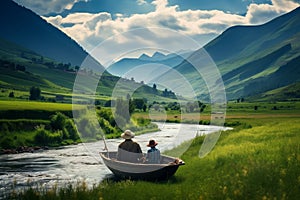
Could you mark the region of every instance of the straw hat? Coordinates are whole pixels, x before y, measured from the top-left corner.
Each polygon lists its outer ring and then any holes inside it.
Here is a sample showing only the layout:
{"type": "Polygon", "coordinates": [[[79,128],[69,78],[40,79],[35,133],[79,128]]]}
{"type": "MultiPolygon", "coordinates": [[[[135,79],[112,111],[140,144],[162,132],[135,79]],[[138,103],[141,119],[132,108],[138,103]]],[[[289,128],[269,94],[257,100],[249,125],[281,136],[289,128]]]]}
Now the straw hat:
{"type": "Polygon", "coordinates": [[[152,141],[151,139],[147,145],[149,147],[153,147],[157,145],[158,143],[154,140],[152,138],[152,141]]]}
{"type": "Polygon", "coordinates": [[[125,139],[129,139],[134,138],[135,134],[131,131],[129,130],[125,130],[121,135],[121,137],[125,139]]]}

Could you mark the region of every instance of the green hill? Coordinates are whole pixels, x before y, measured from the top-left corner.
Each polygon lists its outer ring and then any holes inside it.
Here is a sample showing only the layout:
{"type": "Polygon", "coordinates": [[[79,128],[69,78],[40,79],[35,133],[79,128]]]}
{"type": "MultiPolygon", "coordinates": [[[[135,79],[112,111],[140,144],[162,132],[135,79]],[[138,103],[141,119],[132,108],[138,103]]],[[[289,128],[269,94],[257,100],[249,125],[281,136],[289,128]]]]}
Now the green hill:
{"type": "MultiPolygon", "coordinates": [[[[52,100],[58,96],[63,97],[64,101],[71,102],[72,95],[74,84],[77,74],[76,66],[73,66],[68,63],[62,63],[43,56],[14,43],[0,38],[0,89],[2,89],[0,96],[3,99],[7,99],[9,95],[9,92],[14,92],[16,97],[20,99],[27,99],[29,89],[33,86],[40,87],[44,96],[50,100],[52,100]]],[[[133,80],[120,79],[120,77],[114,76],[106,72],[103,73],[100,80],[97,79],[101,77],[89,69],[90,68],[94,67],[86,66],[83,70],[79,71],[80,77],[85,78],[86,82],[82,84],[85,91],[90,91],[89,86],[94,83],[98,83],[98,86],[96,90],[97,98],[108,100],[112,96],[112,92],[118,82],[122,86],[119,90],[119,95],[123,95],[124,99],[132,88],[137,88],[133,95],[136,98],[146,98],[150,101],[172,101],[172,98],[164,97],[162,91],[154,94],[152,88],[142,83],[138,83],[133,80]]]]}
{"type": "Polygon", "coordinates": [[[247,99],[250,101],[266,101],[270,102],[275,101],[296,101],[300,100],[300,82],[286,86],[282,87],[272,90],[256,95],[253,96],[247,99]]]}
{"type": "Polygon", "coordinates": [[[5,0],[0,2],[0,11],[1,15],[0,22],[1,26],[0,37],[24,47],[33,51],[39,54],[57,61],[67,63],[69,62],[73,65],[77,65],[79,66],[88,55],[88,53],[72,39],[61,31],[36,14],[30,10],[24,7],[19,5],[11,0],[5,0]]]}
{"type": "MultiPolygon", "coordinates": [[[[212,58],[221,72],[222,78],[225,85],[227,98],[232,99],[251,96],[291,84],[296,83],[300,81],[300,73],[298,65],[300,56],[300,7],[291,12],[276,18],[268,23],[257,26],[235,26],[228,29],[205,46],[204,48],[212,58]]],[[[188,62],[183,62],[175,68],[189,79],[193,85],[197,85],[202,91],[196,91],[200,94],[208,96],[209,93],[206,88],[205,84],[188,62]]]]}

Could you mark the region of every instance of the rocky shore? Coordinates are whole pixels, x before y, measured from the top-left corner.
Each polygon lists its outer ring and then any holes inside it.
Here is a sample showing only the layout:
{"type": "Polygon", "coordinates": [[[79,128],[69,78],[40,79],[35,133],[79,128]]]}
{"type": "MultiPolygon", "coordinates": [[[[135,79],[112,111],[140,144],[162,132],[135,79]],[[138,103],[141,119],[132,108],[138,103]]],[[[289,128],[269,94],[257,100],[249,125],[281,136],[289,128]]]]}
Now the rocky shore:
{"type": "Polygon", "coordinates": [[[36,146],[32,147],[24,146],[20,146],[14,149],[2,149],[0,152],[0,154],[10,154],[27,153],[34,153],[36,151],[47,150],[50,148],[46,146],[36,146]]]}

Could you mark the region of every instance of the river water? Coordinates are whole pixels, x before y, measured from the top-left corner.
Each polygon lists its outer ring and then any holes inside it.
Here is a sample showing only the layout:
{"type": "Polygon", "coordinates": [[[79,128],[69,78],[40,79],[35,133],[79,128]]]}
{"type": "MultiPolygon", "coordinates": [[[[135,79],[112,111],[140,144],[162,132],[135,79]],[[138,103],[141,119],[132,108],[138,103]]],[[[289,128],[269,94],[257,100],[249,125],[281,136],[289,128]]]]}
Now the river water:
{"type": "MultiPolygon", "coordinates": [[[[104,141],[80,144],[76,145],[72,145],[56,149],[37,151],[33,153],[11,154],[0,156],[0,199],[4,197],[6,193],[11,191],[25,188],[29,186],[42,188],[46,188],[68,184],[77,184],[85,181],[89,187],[112,175],[108,168],[102,162],[98,152],[104,151],[104,141]]],[[[224,127],[184,124],[162,123],[157,123],[161,131],[136,136],[134,140],[138,142],[145,153],[148,147],[146,145],[151,138],[155,138],[158,143],[157,147],[162,151],[173,148],[183,142],[191,139],[200,134],[208,134],[212,132],[225,129],[224,127]]],[[[109,151],[117,150],[118,145],[124,139],[110,139],[106,141],[109,151]]]]}

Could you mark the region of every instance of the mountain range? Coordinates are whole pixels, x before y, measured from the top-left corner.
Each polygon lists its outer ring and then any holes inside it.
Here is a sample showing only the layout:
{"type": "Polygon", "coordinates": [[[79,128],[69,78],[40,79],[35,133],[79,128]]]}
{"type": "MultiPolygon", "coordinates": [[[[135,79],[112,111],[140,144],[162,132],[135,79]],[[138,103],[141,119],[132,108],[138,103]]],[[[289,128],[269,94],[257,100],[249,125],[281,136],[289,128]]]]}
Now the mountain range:
{"type": "MultiPolygon", "coordinates": [[[[229,28],[198,51],[194,52],[194,55],[198,54],[204,49],[214,61],[220,72],[226,89],[227,99],[233,99],[251,96],[271,90],[289,85],[300,81],[300,68],[298,65],[300,57],[300,7],[288,13],[283,15],[272,20],[265,24],[254,26],[234,26],[229,28]]],[[[151,57],[144,55],[135,59],[129,58],[125,58],[115,63],[108,68],[112,73],[120,76],[131,70],[140,66],[146,65],[146,67],[156,67],[156,65],[166,65],[171,68],[176,70],[188,80],[194,87],[197,94],[207,100],[209,100],[209,92],[202,77],[199,77],[199,75],[191,65],[190,60],[194,56],[190,51],[190,57],[186,57],[178,55],[166,56],[161,56],[161,53],[157,52],[151,57]]],[[[157,79],[164,79],[169,72],[164,72],[157,79]]],[[[146,79],[147,74],[138,74],[139,79],[146,79]]]]}
{"type": "Polygon", "coordinates": [[[159,93],[153,94],[152,88],[142,83],[139,83],[133,80],[122,79],[106,72],[104,67],[91,56],[81,47],[75,41],[31,11],[21,6],[10,0],[5,0],[0,2],[0,6],[1,16],[0,20],[2,28],[0,32],[0,87],[1,91],[0,98],[7,99],[9,93],[13,92],[16,99],[24,99],[28,98],[28,92],[31,87],[38,87],[42,90],[45,101],[51,101],[57,97],[64,102],[71,102],[71,95],[77,75],[81,77],[86,77],[86,83],[81,84],[85,92],[93,92],[85,86],[91,83],[98,83],[96,93],[101,96],[100,99],[107,99],[107,96],[111,96],[116,83],[122,83],[123,89],[119,94],[126,96],[126,92],[132,88],[140,88],[135,93],[136,97],[145,97],[161,99],[166,99],[159,93]],[[101,79],[98,81],[99,75],[102,71],[101,79]],[[83,62],[84,66],[80,66],[83,62]]]}
{"type": "MultiPolygon", "coordinates": [[[[203,50],[207,52],[216,65],[220,72],[226,91],[227,99],[232,99],[243,98],[255,95],[292,84],[300,81],[300,69],[299,65],[300,57],[300,7],[290,12],[261,25],[251,26],[234,26],[229,28],[202,48],[192,54],[186,59],[175,59],[173,60],[148,58],[145,62],[145,55],[135,59],[123,59],[111,66],[112,70],[111,72],[119,75],[133,68],[146,63],[153,63],[167,65],[178,71],[182,75],[193,85],[195,91],[199,97],[209,100],[209,92],[203,77],[200,76],[191,64],[191,59],[201,53],[203,50]],[[175,62],[170,62],[175,60],[181,62],[174,66],[175,62]]],[[[160,78],[166,77],[169,72],[165,72],[160,78]]],[[[173,82],[179,82],[175,78],[173,82]]],[[[159,52],[153,55],[160,55],[159,52]]],[[[205,77],[213,79],[215,77],[205,77]]],[[[151,65],[146,66],[151,68],[151,65]]]]}
{"type": "MultiPolygon", "coordinates": [[[[253,97],[264,98],[271,93],[273,96],[293,98],[292,94],[298,95],[300,76],[300,7],[291,12],[283,15],[267,23],[256,26],[235,26],[229,28],[198,51],[167,55],[157,52],[150,56],[144,54],[137,58],[125,58],[108,67],[108,71],[119,76],[140,65],[151,65],[155,63],[168,66],[182,75],[193,85],[198,96],[202,99],[209,100],[209,92],[203,79],[193,68],[188,60],[204,49],[210,56],[220,71],[226,90],[227,99],[246,98],[253,99],[253,97]],[[280,88],[289,88],[289,95],[273,95],[275,91],[285,92],[280,88]]],[[[89,56],[87,52],[73,40],[62,32],[31,11],[10,0],[5,0],[0,3],[1,18],[0,47],[1,70],[0,79],[0,87],[22,90],[31,85],[36,84],[49,90],[63,92],[72,90],[73,85],[76,75],[75,66],[80,66],[84,59],[89,56]],[[15,68],[25,66],[26,70],[9,71],[10,62],[14,63],[15,68]]],[[[105,79],[100,84],[106,96],[112,91],[114,84],[120,78],[107,73],[105,79]]],[[[95,65],[102,68],[101,64],[94,60],[95,65]]],[[[150,91],[151,87],[143,91],[150,91]]],[[[174,78],[174,82],[179,81],[174,78]]]]}
{"type": "MultiPolygon", "coordinates": [[[[144,65],[149,65],[157,63],[167,66],[171,68],[176,66],[182,62],[185,59],[193,52],[189,51],[184,51],[186,52],[173,53],[167,54],[167,55],[160,52],[156,52],[151,56],[144,54],[137,58],[124,58],[114,63],[107,68],[108,72],[117,76],[121,76],[132,70],[136,67],[144,65]]],[[[138,77],[142,79],[144,78],[142,77],[138,77]]]]}
{"type": "MultiPolygon", "coordinates": [[[[215,62],[221,74],[226,89],[227,99],[232,99],[251,96],[291,84],[296,83],[300,81],[300,69],[299,65],[300,57],[300,7],[288,13],[274,19],[267,23],[257,26],[235,26],[228,29],[216,38],[203,47],[215,62]]],[[[186,60],[174,68],[189,78],[193,85],[199,85],[199,76],[191,70],[192,66],[186,60]]],[[[203,89],[205,87],[204,83],[202,82],[203,89]]]]}

